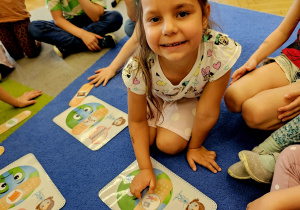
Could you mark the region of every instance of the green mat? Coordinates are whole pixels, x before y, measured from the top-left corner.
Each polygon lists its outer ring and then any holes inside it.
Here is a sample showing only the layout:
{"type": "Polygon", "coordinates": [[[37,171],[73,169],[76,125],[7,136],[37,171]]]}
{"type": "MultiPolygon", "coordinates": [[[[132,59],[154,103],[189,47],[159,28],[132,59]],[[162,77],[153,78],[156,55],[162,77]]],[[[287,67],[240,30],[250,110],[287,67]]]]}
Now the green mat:
{"type": "MultiPolygon", "coordinates": [[[[22,125],[40,110],[54,98],[43,93],[42,95],[35,99],[36,103],[33,105],[22,108],[16,108],[12,106],[1,101],[0,102],[0,124],[2,124],[18,114],[26,110],[30,110],[32,113],[30,116],[18,124],[8,130],[4,133],[0,135],[0,143],[4,141],[5,139],[22,125]]],[[[4,79],[0,82],[0,86],[6,90],[9,94],[15,97],[17,97],[21,96],[24,92],[34,90],[30,88],[12,80],[8,79],[4,79]]]]}

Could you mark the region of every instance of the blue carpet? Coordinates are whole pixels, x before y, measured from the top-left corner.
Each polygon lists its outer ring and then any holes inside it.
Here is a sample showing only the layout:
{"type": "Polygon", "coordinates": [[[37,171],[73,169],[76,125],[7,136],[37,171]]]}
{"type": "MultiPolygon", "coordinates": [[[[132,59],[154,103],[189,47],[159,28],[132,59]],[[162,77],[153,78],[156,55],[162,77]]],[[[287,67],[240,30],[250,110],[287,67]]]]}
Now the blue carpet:
{"type": "MultiPolygon", "coordinates": [[[[87,77],[93,74],[96,69],[108,66],[115,57],[128,38],[124,38],[118,44],[116,48],[112,49],[40,111],[9,137],[1,144],[6,148],[6,152],[0,157],[0,169],[28,153],[34,154],[66,200],[66,206],[62,209],[75,210],[109,209],[98,197],[98,192],[109,182],[136,159],[131,145],[128,128],[125,129],[98,151],[92,151],[66,132],[52,121],[53,118],[68,108],[68,104],[80,87],[87,82],[87,77]]],[[[151,149],[151,156],[216,202],[219,210],[236,209],[245,209],[247,204],[270,190],[270,185],[259,184],[251,180],[242,181],[231,178],[227,173],[228,167],[239,160],[237,155],[240,150],[251,149],[271,133],[251,129],[246,126],[240,114],[232,114],[226,108],[222,101],[220,119],[205,141],[204,146],[210,150],[217,151],[217,161],[223,170],[220,174],[214,174],[201,167],[195,173],[190,169],[185,157],[185,152],[175,156],[169,156],[159,152],[156,148],[151,149]]],[[[212,8],[214,20],[219,24],[224,32],[241,44],[243,48],[241,57],[232,70],[242,65],[272,31],[279,25],[283,18],[281,17],[219,4],[212,4],[212,8]]],[[[122,82],[121,73],[110,81],[106,87],[93,88],[90,94],[95,96],[104,101],[127,113],[126,88],[122,82]]],[[[279,54],[279,49],[274,55],[279,54]]]]}

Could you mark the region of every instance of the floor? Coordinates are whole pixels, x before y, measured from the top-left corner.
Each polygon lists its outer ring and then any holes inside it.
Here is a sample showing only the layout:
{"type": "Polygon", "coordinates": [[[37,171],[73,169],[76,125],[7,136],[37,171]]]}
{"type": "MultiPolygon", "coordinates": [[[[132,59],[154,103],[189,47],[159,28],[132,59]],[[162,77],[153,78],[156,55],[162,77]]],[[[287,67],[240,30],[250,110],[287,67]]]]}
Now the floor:
{"type": "MultiPolygon", "coordinates": [[[[84,52],[72,55],[64,59],[58,57],[53,50],[53,46],[43,43],[42,46],[42,51],[39,57],[32,59],[24,58],[14,63],[16,67],[15,69],[8,77],[13,80],[34,89],[42,90],[44,93],[54,97],[58,94],[101,57],[108,49],[103,50],[98,53],[88,52],[84,52]]],[[[283,16],[285,16],[293,0],[234,0],[213,0],[211,1],[258,11],[283,16]]],[[[45,20],[50,20],[51,16],[49,12],[45,7],[45,0],[25,0],[27,8],[32,14],[31,20],[35,20],[41,18],[45,18],[45,20]]],[[[107,0],[108,10],[114,9],[120,11],[126,21],[127,17],[125,1],[120,1],[116,7],[112,8],[110,4],[110,0],[107,0]]],[[[115,34],[118,40],[122,39],[125,35],[123,27],[113,34],[115,34]]]]}

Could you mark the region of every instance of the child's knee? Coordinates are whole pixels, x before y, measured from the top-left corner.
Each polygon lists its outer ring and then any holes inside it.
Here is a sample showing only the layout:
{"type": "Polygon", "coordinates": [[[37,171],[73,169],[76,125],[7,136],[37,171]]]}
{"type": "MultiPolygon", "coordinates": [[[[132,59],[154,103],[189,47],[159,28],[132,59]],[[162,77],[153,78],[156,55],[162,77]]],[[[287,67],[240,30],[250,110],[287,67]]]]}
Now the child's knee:
{"type": "Polygon", "coordinates": [[[167,136],[161,137],[157,136],[156,139],[156,144],[158,149],[165,153],[172,155],[174,155],[182,151],[187,145],[188,141],[187,141],[182,138],[178,136],[178,139],[171,138],[165,137],[167,136]]]}
{"type": "Polygon", "coordinates": [[[40,25],[42,24],[38,21],[34,21],[30,23],[28,27],[29,34],[35,39],[38,39],[41,35],[42,31],[40,25]]]}
{"type": "Polygon", "coordinates": [[[119,12],[115,11],[109,11],[112,13],[110,17],[111,17],[111,21],[110,19],[112,26],[110,27],[114,27],[115,32],[116,31],[122,26],[123,22],[123,18],[121,14],[119,12]]]}
{"type": "Polygon", "coordinates": [[[268,128],[264,128],[264,124],[265,118],[264,118],[266,111],[264,107],[260,104],[260,106],[257,102],[257,101],[249,99],[250,100],[245,101],[242,106],[242,114],[243,118],[248,126],[251,128],[265,130],[268,128]]]}
{"type": "Polygon", "coordinates": [[[226,106],[230,112],[235,112],[233,113],[241,112],[241,108],[243,101],[241,99],[241,93],[237,87],[233,85],[232,85],[227,88],[227,89],[224,96],[224,99],[226,106]]]}

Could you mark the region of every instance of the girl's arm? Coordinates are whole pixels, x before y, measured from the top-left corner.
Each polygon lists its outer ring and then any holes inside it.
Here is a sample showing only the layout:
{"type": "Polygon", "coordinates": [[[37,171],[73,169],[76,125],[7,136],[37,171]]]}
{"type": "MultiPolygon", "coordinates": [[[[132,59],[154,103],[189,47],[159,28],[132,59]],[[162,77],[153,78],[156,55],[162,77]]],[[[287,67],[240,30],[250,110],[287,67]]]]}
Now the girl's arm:
{"type": "Polygon", "coordinates": [[[126,7],[127,11],[127,14],[129,18],[132,22],[136,22],[136,15],[137,7],[135,3],[135,0],[125,0],[126,7]]]}
{"type": "Polygon", "coordinates": [[[33,99],[41,95],[42,93],[42,92],[37,90],[33,90],[28,92],[26,92],[21,96],[17,98],[16,98],[12,96],[8,93],[1,87],[0,88],[0,100],[4,101],[4,102],[9,104],[15,107],[23,107],[31,105],[37,102],[34,100],[33,99]]]}
{"type": "Polygon", "coordinates": [[[104,14],[104,8],[101,6],[97,4],[92,2],[89,0],[78,0],[81,6],[89,18],[94,22],[95,22],[99,21],[100,17],[104,14]]]}
{"type": "Polygon", "coordinates": [[[54,10],[56,11],[51,11],[51,14],[53,18],[55,24],[60,28],[65,31],[66,31],[79,38],[82,39],[86,46],[92,51],[101,50],[101,49],[98,45],[99,42],[98,39],[102,39],[102,37],[97,34],[92,33],[82,29],[78,27],[66,20],[63,16],[62,10],[54,10]]]}
{"type": "Polygon", "coordinates": [[[218,119],[220,111],[220,104],[228,83],[230,76],[230,69],[227,73],[217,80],[212,82],[209,82],[204,89],[197,106],[195,119],[192,130],[192,134],[191,139],[188,146],[187,159],[191,168],[196,172],[196,166],[195,162],[207,168],[213,172],[221,171],[221,169],[215,161],[216,154],[212,151],[207,151],[202,145],[210,131],[216,123],[218,119]]]}
{"type": "Polygon", "coordinates": [[[247,205],[247,210],[263,210],[267,209],[270,210],[291,209],[300,209],[300,204],[299,199],[300,201],[300,186],[297,186],[293,187],[280,190],[270,192],[252,202],[247,205]]]}
{"type": "Polygon", "coordinates": [[[241,77],[248,71],[254,70],[259,63],[275,51],[285,43],[289,38],[293,32],[300,20],[300,0],[294,0],[287,14],[281,23],[265,40],[256,51],[243,66],[238,69],[234,72],[232,76],[232,80],[231,84],[237,80],[241,77]]]}
{"type": "Polygon", "coordinates": [[[130,186],[131,193],[135,196],[140,199],[141,197],[141,191],[145,189],[148,185],[150,193],[154,192],[155,186],[156,178],[154,174],[150,158],[150,153],[149,149],[150,145],[150,137],[148,124],[147,119],[147,100],[145,95],[139,95],[134,93],[128,89],[128,114],[129,130],[133,147],[135,154],[140,170],[139,174],[135,176],[130,186]]]}
{"type": "Polygon", "coordinates": [[[109,66],[105,68],[99,69],[95,71],[95,75],[89,77],[88,80],[93,80],[89,82],[91,83],[89,84],[97,84],[94,86],[98,87],[103,81],[103,85],[104,87],[107,83],[116,73],[125,63],[133,53],[134,53],[138,46],[137,34],[136,33],[136,28],[135,28],[133,33],[129,40],[126,42],[120,51],[117,56],[109,66]]]}

